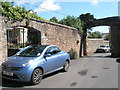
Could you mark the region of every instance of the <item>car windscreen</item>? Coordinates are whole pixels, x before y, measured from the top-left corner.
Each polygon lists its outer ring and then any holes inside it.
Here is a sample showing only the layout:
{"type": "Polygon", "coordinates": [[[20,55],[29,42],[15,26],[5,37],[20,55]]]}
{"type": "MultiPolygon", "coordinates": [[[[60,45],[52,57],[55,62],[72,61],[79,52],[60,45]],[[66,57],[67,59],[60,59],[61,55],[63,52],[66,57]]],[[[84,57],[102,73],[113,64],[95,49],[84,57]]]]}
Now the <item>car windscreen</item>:
{"type": "Polygon", "coordinates": [[[38,46],[40,47],[36,46],[38,47],[32,46],[30,46],[20,51],[15,55],[19,56],[30,57],[36,57],[40,56],[43,51],[46,47],[44,46],[38,46]]]}

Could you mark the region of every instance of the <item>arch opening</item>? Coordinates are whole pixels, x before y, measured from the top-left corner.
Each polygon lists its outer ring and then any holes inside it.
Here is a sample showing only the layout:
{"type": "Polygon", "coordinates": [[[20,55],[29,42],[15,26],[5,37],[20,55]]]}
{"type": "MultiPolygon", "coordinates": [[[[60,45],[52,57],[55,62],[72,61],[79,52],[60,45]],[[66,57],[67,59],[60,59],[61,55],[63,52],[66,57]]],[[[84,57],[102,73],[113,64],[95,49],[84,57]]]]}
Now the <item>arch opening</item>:
{"type": "Polygon", "coordinates": [[[110,35],[110,40],[111,52],[111,56],[114,57],[120,57],[120,51],[119,53],[120,49],[119,45],[120,47],[120,41],[119,43],[120,39],[120,17],[118,16],[113,16],[115,17],[110,17],[94,20],[96,21],[88,22],[88,26],[87,27],[89,28],[99,26],[110,26],[110,33],[109,31],[110,35]]]}
{"type": "Polygon", "coordinates": [[[17,27],[13,27],[7,28],[7,45],[8,53],[8,57],[13,55],[20,50],[20,49],[25,47],[29,45],[41,45],[41,31],[39,31],[35,29],[30,27],[19,26],[17,27]]]}
{"type": "MultiPolygon", "coordinates": [[[[111,41],[110,43],[111,40],[110,35],[111,37],[110,32],[111,32],[110,29],[111,31],[110,26],[94,26],[96,27],[92,27],[92,30],[88,30],[87,43],[87,54],[89,55],[94,53],[98,53],[98,56],[99,54],[102,58],[103,54],[101,53],[106,52],[107,57],[109,55],[111,55],[110,51],[109,54],[108,52],[104,50],[104,47],[103,50],[98,48],[100,48],[100,46],[107,46],[111,47],[111,41]]],[[[109,50],[111,51],[110,48],[109,50]]]]}

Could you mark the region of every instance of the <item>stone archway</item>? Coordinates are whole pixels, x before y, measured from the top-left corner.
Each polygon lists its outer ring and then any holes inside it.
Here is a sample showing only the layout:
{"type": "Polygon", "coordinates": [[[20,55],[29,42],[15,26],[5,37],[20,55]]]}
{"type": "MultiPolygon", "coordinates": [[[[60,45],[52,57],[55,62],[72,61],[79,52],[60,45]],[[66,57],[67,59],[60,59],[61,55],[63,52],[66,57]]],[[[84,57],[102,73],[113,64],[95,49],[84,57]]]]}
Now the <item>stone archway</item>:
{"type": "Polygon", "coordinates": [[[88,22],[88,26],[90,26],[88,28],[92,27],[101,26],[110,26],[111,30],[110,33],[111,39],[110,37],[111,41],[110,39],[111,45],[111,56],[114,57],[120,57],[120,17],[118,16],[114,16],[116,17],[111,17],[99,19],[96,20],[91,22],[88,22]]]}

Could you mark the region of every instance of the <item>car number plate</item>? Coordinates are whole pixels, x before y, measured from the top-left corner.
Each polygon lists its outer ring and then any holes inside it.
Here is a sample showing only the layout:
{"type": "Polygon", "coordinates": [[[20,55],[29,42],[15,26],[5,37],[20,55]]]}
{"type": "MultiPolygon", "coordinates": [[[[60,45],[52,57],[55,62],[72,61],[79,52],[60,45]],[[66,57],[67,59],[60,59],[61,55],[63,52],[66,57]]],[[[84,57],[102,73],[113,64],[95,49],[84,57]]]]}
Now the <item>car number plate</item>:
{"type": "Polygon", "coordinates": [[[3,71],[3,73],[4,75],[13,76],[13,73],[5,71],[3,71]]]}

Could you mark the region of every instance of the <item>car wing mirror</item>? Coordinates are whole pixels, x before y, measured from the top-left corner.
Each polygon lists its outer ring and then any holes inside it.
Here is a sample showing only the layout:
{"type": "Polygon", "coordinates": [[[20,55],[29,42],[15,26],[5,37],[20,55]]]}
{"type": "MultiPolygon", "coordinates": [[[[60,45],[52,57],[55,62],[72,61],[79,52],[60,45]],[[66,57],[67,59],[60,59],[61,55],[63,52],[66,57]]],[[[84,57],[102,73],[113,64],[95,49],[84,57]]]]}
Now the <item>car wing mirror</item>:
{"type": "Polygon", "coordinates": [[[19,51],[25,49],[23,48],[19,48],[19,51]]]}
{"type": "Polygon", "coordinates": [[[49,54],[45,54],[44,57],[50,57],[51,56],[50,52],[49,54]]]}

